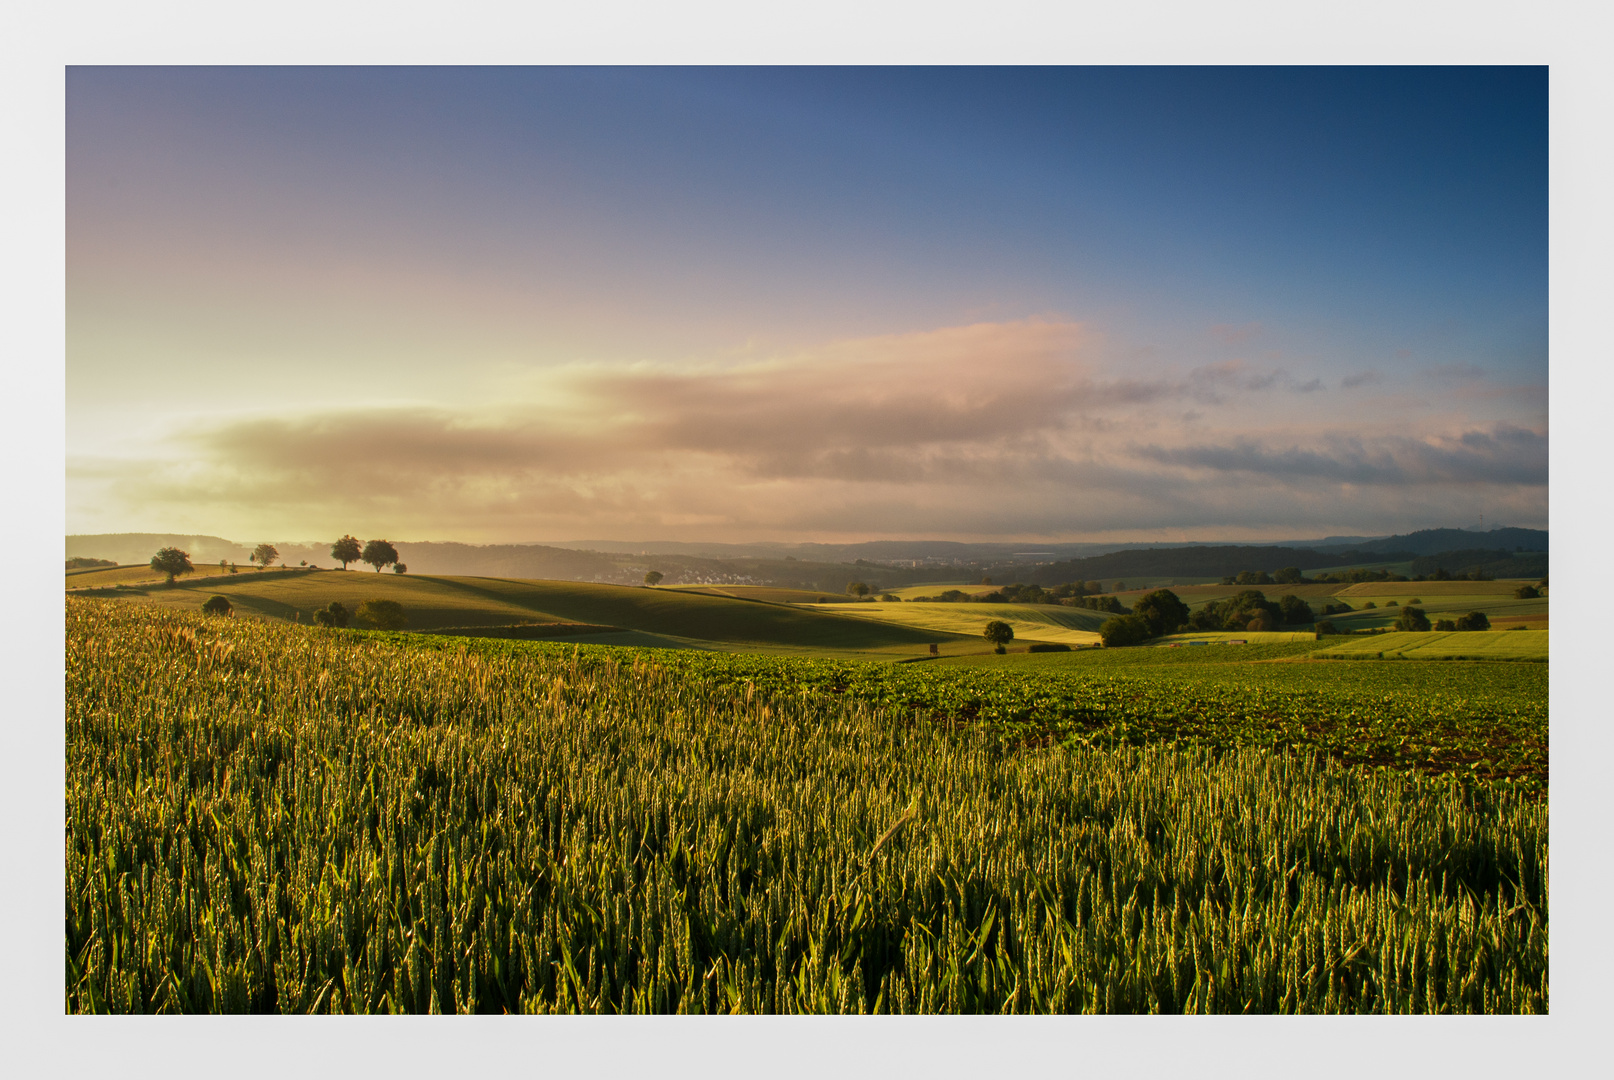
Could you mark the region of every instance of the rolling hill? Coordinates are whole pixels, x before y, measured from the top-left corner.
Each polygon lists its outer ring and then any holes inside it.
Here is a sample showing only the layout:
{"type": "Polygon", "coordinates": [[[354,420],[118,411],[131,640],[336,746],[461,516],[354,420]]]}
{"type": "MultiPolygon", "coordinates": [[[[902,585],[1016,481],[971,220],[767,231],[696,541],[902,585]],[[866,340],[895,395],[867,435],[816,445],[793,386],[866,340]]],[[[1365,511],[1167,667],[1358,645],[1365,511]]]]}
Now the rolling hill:
{"type": "MultiPolygon", "coordinates": [[[[887,624],[809,608],[686,591],[560,581],[381,574],[366,572],[274,570],[179,580],[172,587],[147,580],[146,585],[80,590],[81,594],[118,596],[146,603],[198,608],[213,594],[226,596],[239,614],[309,623],[314,612],[337,600],[350,609],[367,599],[393,599],[405,609],[410,631],[536,623],[578,623],[615,627],[628,632],[573,638],[601,643],[709,647],[728,650],[835,655],[868,655],[886,659],[927,654],[929,644],[959,640],[952,633],[899,624],[887,624]]],[[[875,605],[845,605],[840,610],[875,605]]]]}

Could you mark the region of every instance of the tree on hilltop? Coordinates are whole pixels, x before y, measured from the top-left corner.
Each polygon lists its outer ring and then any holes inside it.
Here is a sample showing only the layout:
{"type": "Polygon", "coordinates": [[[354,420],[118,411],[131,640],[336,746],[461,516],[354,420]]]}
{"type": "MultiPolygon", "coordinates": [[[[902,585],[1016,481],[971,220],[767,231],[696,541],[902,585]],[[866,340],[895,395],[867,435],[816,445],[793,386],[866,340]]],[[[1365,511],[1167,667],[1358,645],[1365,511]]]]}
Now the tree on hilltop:
{"type": "Polygon", "coordinates": [[[385,540],[371,540],[365,546],[360,557],[363,562],[373,566],[377,573],[384,567],[396,564],[400,560],[395,547],[385,540]]]}
{"type": "Polygon", "coordinates": [[[279,558],[278,550],[274,546],[267,543],[259,543],[249,557],[249,562],[257,563],[260,569],[265,568],[279,558]]]}
{"type": "Polygon", "coordinates": [[[332,545],[330,552],[332,558],[342,563],[342,567],[345,571],[347,564],[360,560],[362,550],[360,542],[354,537],[350,535],[345,535],[332,545]]]}
{"type": "Polygon", "coordinates": [[[650,570],[644,576],[644,583],[646,586],[653,587],[659,584],[663,579],[664,575],[660,571],[650,570]]]}
{"type": "Polygon", "coordinates": [[[173,584],[177,575],[194,573],[194,568],[191,563],[187,552],[176,548],[166,547],[155,553],[150,562],[150,566],[153,570],[166,574],[168,584],[173,584]]]}

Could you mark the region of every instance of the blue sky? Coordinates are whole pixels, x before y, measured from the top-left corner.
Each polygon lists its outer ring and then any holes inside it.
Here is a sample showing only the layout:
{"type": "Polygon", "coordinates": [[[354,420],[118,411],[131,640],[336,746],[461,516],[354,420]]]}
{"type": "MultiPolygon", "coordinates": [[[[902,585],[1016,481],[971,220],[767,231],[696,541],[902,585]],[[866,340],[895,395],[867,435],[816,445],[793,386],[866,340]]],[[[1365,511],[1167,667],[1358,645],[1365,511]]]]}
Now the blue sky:
{"type": "Polygon", "coordinates": [[[692,538],[1273,538],[1491,522],[1546,525],[1547,107],[1545,68],[797,68],[71,69],[67,85],[69,531],[156,529],[292,538],[354,529],[416,539],[692,538]]]}

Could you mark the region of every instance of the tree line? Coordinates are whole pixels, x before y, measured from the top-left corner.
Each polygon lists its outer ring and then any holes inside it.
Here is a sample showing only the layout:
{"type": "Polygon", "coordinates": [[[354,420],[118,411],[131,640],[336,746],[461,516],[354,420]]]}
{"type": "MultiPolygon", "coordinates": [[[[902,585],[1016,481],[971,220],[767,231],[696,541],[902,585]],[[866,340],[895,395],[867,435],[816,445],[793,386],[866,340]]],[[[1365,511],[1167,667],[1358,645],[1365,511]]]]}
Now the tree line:
{"type": "MultiPolygon", "coordinates": [[[[407,573],[407,565],[401,562],[396,548],[384,538],[362,543],[351,535],[343,535],[330,548],[331,557],[341,563],[344,570],[352,562],[362,562],[371,566],[378,572],[390,566],[396,574],[407,573]]],[[[167,584],[173,584],[177,577],[195,572],[189,553],[176,547],[163,547],[153,555],[149,564],[152,570],[165,574],[167,584]]],[[[280,554],[275,546],[266,542],[257,545],[247,559],[262,571],[280,560],[280,554]]],[[[71,570],[73,562],[100,564],[101,560],[69,560],[71,570]]],[[[219,565],[234,571],[234,565],[221,558],[219,565]]]]}

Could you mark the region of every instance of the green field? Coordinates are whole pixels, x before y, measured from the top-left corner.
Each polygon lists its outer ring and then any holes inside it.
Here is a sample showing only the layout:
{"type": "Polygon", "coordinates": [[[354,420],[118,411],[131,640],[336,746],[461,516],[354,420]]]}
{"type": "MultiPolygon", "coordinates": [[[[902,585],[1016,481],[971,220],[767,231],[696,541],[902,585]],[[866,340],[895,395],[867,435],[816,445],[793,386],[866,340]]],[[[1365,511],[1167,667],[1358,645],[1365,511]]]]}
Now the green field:
{"type": "Polygon", "coordinates": [[[1493,631],[1468,632],[1394,632],[1357,638],[1325,638],[1317,650],[1311,654],[1314,658],[1361,659],[1372,658],[1426,660],[1454,659],[1547,661],[1549,631],[1535,630],[1493,631]]]}
{"type": "Polygon", "coordinates": [[[1204,631],[1186,632],[1168,635],[1145,643],[1145,647],[1189,647],[1190,642],[1202,641],[1214,645],[1225,645],[1230,642],[1244,642],[1250,645],[1259,645],[1295,642],[1310,642],[1316,640],[1315,630],[1307,629],[1294,631],[1204,631]]]}
{"type": "Polygon", "coordinates": [[[1063,606],[996,603],[899,603],[875,602],[839,609],[849,616],[889,625],[953,634],[981,641],[982,630],[988,622],[999,619],[1013,627],[1016,641],[1029,641],[1089,645],[1099,642],[1098,628],[1110,617],[1107,613],[1063,606]]]}
{"type": "Polygon", "coordinates": [[[197,609],[212,595],[225,595],[240,614],[310,624],[314,612],[336,600],[351,610],[367,599],[389,599],[398,602],[407,614],[409,630],[424,631],[445,627],[506,625],[523,622],[575,622],[617,627],[634,632],[578,639],[620,646],[711,647],[772,652],[901,658],[925,655],[931,642],[960,644],[952,634],[847,617],[838,605],[832,612],[693,592],[575,582],[380,574],[367,571],[266,571],[195,580],[182,578],[172,586],[157,584],[119,594],[126,599],[164,607],[197,609]]]}
{"type": "Polygon", "coordinates": [[[272,619],[205,618],[184,606],[67,601],[65,1008],[70,1012],[845,1012],[1526,1013],[1547,1011],[1546,665],[1310,662],[1302,644],[981,656],[913,665],[323,630],[272,619]]]}

